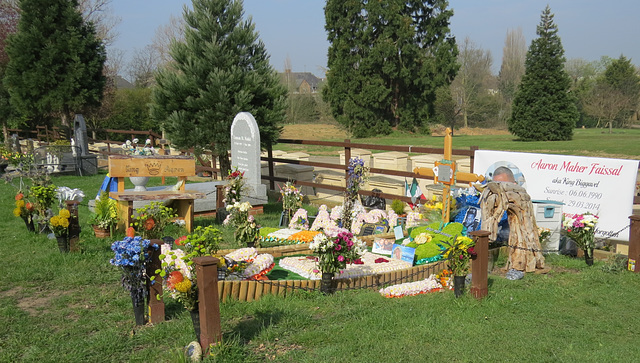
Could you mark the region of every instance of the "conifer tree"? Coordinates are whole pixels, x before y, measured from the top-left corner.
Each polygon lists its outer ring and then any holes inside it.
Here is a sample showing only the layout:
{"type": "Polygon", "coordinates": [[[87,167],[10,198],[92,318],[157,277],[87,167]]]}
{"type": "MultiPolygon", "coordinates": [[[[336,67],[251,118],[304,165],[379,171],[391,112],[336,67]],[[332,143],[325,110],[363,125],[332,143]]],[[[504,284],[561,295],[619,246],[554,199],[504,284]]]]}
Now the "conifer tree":
{"type": "Polygon", "coordinates": [[[446,0],[410,1],[393,0],[385,1],[339,0],[328,0],[325,8],[326,26],[329,41],[327,85],[323,91],[323,98],[330,103],[334,117],[356,137],[361,137],[388,133],[395,127],[412,131],[426,130],[429,118],[434,116],[434,106],[438,87],[450,84],[459,68],[456,62],[457,51],[455,40],[449,33],[449,19],[453,14],[446,0]]]}
{"type": "Polygon", "coordinates": [[[569,92],[571,80],[564,68],[565,59],[564,52],[558,32],[557,27],[554,23],[550,8],[547,6],[541,15],[541,22],[537,29],[538,38],[533,40],[527,52],[525,63],[525,73],[519,88],[514,98],[512,115],[508,122],[509,131],[514,135],[523,140],[570,140],[573,134],[573,130],[579,117],[573,96],[569,92]]]}
{"type": "Polygon", "coordinates": [[[6,50],[10,60],[7,66],[4,82],[9,92],[12,107],[25,118],[32,120],[50,116],[58,116],[62,118],[62,125],[68,125],[67,119],[85,107],[99,104],[105,83],[105,78],[102,72],[106,56],[104,46],[96,36],[93,24],[85,22],[77,7],[77,0],[20,0],[19,5],[21,11],[17,32],[9,36],[6,50]]]}
{"type": "Polygon", "coordinates": [[[230,131],[232,122],[236,114],[243,111],[250,112],[257,121],[263,146],[279,137],[286,107],[286,88],[280,83],[278,75],[269,63],[269,58],[264,45],[260,40],[251,20],[243,21],[242,1],[237,0],[193,0],[193,10],[185,9],[184,16],[186,26],[183,41],[172,43],[170,54],[175,62],[158,73],[156,77],[157,86],[153,89],[151,112],[152,118],[162,124],[173,144],[181,148],[211,149],[219,155],[222,170],[230,170],[230,163],[227,151],[230,147],[230,131]]]}

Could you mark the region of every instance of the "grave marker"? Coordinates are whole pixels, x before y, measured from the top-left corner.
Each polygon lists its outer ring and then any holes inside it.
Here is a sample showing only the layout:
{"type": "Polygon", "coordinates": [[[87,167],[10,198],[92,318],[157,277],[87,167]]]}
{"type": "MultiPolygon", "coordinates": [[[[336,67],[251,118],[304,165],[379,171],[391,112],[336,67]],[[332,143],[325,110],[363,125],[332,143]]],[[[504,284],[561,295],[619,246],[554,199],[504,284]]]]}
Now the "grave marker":
{"type": "Polygon", "coordinates": [[[238,168],[239,171],[243,171],[247,186],[250,188],[249,195],[250,198],[258,199],[262,202],[266,202],[266,185],[261,184],[260,147],[260,138],[259,129],[254,117],[249,112],[241,112],[235,117],[231,127],[231,165],[238,168]]]}

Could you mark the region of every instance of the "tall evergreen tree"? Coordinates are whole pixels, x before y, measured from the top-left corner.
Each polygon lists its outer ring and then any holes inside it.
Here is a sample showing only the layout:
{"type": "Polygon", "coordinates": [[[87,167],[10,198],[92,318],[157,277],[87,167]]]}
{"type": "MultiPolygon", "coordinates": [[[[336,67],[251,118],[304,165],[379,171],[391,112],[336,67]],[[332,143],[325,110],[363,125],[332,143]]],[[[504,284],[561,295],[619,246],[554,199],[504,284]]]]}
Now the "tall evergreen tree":
{"type": "Polygon", "coordinates": [[[183,41],[173,43],[170,53],[175,62],[169,67],[159,72],[156,77],[157,86],[153,89],[151,112],[152,118],[162,124],[172,142],[180,148],[212,149],[219,155],[222,170],[230,170],[230,163],[227,151],[230,147],[230,132],[232,121],[237,113],[245,111],[254,115],[259,126],[262,146],[279,138],[286,107],[286,89],[280,82],[278,75],[269,63],[269,58],[264,45],[260,40],[251,20],[243,21],[242,1],[237,0],[193,0],[193,10],[185,9],[184,16],[186,25],[183,41]]]}
{"type": "Polygon", "coordinates": [[[550,8],[547,6],[541,15],[541,22],[537,29],[538,38],[533,40],[527,52],[525,64],[525,72],[520,86],[514,98],[512,115],[508,122],[509,131],[516,136],[523,140],[570,140],[573,134],[573,130],[579,117],[573,96],[569,92],[571,80],[564,68],[564,52],[558,32],[557,27],[554,23],[550,8]]]}
{"type": "Polygon", "coordinates": [[[328,0],[325,8],[326,26],[329,41],[327,85],[323,91],[323,96],[330,104],[335,118],[357,137],[389,133],[393,127],[414,131],[422,129],[433,114],[437,87],[450,84],[459,68],[456,63],[457,49],[448,27],[453,11],[447,9],[447,0],[431,0],[427,1],[409,0],[372,1],[360,0],[328,0]]]}
{"type": "Polygon", "coordinates": [[[21,10],[18,31],[9,37],[6,51],[10,58],[4,79],[5,85],[9,91],[11,105],[24,117],[32,120],[48,116],[61,116],[63,126],[68,124],[67,120],[73,113],[81,112],[84,107],[99,104],[105,83],[105,78],[102,73],[106,55],[103,44],[96,36],[93,24],[85,22],[77,8],[77,0],[20,0],[19,5],[21,10]]]}

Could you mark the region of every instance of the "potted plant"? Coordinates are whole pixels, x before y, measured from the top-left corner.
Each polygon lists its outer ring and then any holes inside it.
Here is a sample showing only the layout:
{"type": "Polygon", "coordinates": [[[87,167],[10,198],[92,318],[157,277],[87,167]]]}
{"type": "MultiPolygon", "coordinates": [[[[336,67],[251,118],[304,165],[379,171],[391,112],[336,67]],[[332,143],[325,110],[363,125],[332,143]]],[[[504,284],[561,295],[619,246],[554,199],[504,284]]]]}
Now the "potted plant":
{"type": "Polygon", "coordinates": [[[102,238],[109,237],[113,234],[113,229],[117,224],[119,220],[118,215],[118,207],[117,202],[109,197],[109,193],[103,190],[95,201],[94,212],[90,217],[89,222],[92,226],[96,237],[102,238]]]}
{"type": "Polygon", "coordinates": [[[292,182],[286,182],[281,188],[280,186],[280,191],[283,209],[283,214],[281,220],[282,221],[281,226],[285,226],[291,222],[294,212],[295,211],[302,207],[303,195],[295,186],[292,182]]]}
{"type": "Polygon", "coordinates": [[[318,271],[322,273],[321,290],[324,294],[332,293],[334,290],[332,283],[333,277],[342,269],[346,268],[346,264],[358,260],[366,250],[366,244],[362,241],[354,237],[352,233],[342,229],[335,235],[330,235],[323,233],[318,233],[308,247],[317,254],[318,260],[318,271]]]}
{"type": "Polygon", "coordinates": [[[474,248],[475,243],[471,238],[465,237],[457,236],[452,239],[454,240],[444,241],[440,244],[441,248],[444,252],[442,256],[448,260],[449,268],[454,276],[454,288],[455,296],[459,297],[463,294],[465,283],[465,279],[468,272],[470,260],[476,256],[474,248]]]}
{"type": "Polygon", "coordinates": [[[136,210],[133,216],[131,225],[135,230],[137,234],[147,239],[160,239],[163,235],[165,227],[174,222],[177,217],[177,215],[173,209],[166,206],[161,202],[152,202],[150,204],[136,210]]]}

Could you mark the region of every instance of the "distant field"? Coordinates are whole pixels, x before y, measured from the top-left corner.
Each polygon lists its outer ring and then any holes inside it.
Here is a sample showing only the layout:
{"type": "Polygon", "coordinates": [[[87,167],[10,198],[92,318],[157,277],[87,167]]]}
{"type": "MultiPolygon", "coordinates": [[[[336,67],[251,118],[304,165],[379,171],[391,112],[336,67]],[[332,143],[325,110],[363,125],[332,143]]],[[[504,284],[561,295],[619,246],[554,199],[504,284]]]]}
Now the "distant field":
{"type": "MultiPolygon", "coordinates": [[[[454,131],[453,147],[457,149],[465,149],[471,146],[477,146],[481,149],[524,152],[574,155],[630,159],[640,159],[640,129],[616,129],[611,133],[602,129],[575,129],[573,140],[569,141],[552,141],[530,142],[515,141],[513,136],[504,130],[474,129],[466,129],[454,131]]],[[[313,125],[304,124],[300,125],[286,125],[281,138],[312,140],[341,141],[349,137],[348,134],[336,126],[319,124],[313,125]]],[[[428,136],[395,131],[391,135],[372,138],[359,139],[351,138],[352,142],[368,143],[386,145],[411,145],[416,146],[443,147],[443,136],[428,136]]],[[[338,149],[312,146],[277,144],[274,148],[286,151],[304,151],[314,155],[335,154],[338,149]]]]}

